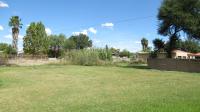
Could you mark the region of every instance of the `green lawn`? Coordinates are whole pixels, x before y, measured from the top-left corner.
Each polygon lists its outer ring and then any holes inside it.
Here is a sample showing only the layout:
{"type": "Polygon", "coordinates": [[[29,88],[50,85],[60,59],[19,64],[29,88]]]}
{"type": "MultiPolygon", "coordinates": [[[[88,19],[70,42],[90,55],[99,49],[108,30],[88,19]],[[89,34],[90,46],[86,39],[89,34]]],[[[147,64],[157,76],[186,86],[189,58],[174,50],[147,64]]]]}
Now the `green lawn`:
{"type": "Polygon", "coordinates": [[[23,67],[0,67],[0,112],[200,112],[200,73],[170,72],[146,69],[142,67],[133,68],[129,67],[97,67],[75,66],[70,65],[66,66],[62,65],[43,65],[45,66],[23,67]]]}

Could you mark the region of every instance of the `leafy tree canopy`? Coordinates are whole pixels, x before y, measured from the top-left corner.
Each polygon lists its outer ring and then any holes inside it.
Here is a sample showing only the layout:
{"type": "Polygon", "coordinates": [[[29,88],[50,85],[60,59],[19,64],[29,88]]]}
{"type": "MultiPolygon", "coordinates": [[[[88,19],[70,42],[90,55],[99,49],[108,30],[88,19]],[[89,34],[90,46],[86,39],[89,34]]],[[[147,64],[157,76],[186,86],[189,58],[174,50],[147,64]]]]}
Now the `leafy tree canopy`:
{"type": "Polygon", "coordinates": [[[50,43],[46,33],[45,31],[45,27],[42,22],[32,22],[28,28],[27,28],[25,37],[24,38],[24,42],[23,44],[24,48],[24,52],[30,54],[36,55],[37,54],[47,54],[48,52],[49,47],[49,43],[50,43]]]}
{"type": "Polygon", "coordinates": [[[88,36],[83,34],[78,34],[80,35],[75,35],[70,37],[69,40],[75,41],[74,42],[76,46],[76,49],[83,49],[88,47],[92,47],[92,40],[90,40],[88,36]]]}
{"type": "Polygon", "coordinates": [[[154,50],[161,52],[163,52],[164,51],[165,43],[162,39],[157,38],[153,40],[154,48],[154,50]]]}
{"type": "Polygon", "coordinates": [[[186,33],[191,36],[191,37],[196,39],[200,39],[200,0],[164,0],[161,7],[160,7],[158,15],[159,24],[158,33],[165,36],[170,36],[174,35],[179,36],[179,32],[182,31],[186,33]]]}

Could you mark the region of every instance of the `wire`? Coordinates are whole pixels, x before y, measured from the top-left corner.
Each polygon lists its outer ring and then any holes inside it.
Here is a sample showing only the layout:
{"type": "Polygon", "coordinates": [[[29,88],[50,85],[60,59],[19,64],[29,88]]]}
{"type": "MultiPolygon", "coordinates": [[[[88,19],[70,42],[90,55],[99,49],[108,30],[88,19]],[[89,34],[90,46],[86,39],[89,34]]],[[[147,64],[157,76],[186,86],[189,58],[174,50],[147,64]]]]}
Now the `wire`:
{"type": "MultiPolygon", "coordinates": [[[[143,17],[135,17],[121,20],[114,20],[113,22],[114,24],[118,24],[128,22],[134,21],[143,20],[155,17],[156,16],[147,16],[143,17]]],[[[59,30],[59,31],[64,30],[68,30],[79,29],[83,28],[96,27],[101,26],[102,23],[97,23],[99,24],[87,25],[82,26],[71,28],[66,29],[68,28],[65,29],[65,28],[59,30]]],[[[56,31],[55,29],[54,31],[56,31]]]]}

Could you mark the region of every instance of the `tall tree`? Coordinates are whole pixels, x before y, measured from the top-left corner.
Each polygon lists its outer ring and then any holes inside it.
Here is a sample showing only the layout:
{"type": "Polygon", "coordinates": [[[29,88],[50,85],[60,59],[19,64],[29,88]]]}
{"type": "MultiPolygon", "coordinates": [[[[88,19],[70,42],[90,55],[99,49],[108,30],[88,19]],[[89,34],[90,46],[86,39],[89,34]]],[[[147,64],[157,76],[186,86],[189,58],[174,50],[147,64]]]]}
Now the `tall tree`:
{"type": "Polygon", "coordinates": [[[143,51],[146,52],[148,48],[148,40],[146,38],[142,38],[141,41],[143,51]]]}
{"type": "Polygon", "coordinates": [[[32,22],[28,28],[27,28],[25,37],[24,38],[24,42],[23,44],[24,48],[24,52],[30,54],[36,55],[37,54],[46,54],[48,53],[49,45],[49,38],[48,38],[46,33],[45,30],[45,26],[41,23],[43,22],[39,22],[37,23],[33,22],[33,24],[32,22]]]}
{"type": "MultiPolygon", "coordinates": [[[[189,34],[192,38],[199,39],[200,39],[200,16],[200,0],[164,0],[159,10],[158,16],[159,24],[158,33],[164,36],[169,36],[169,41],[168,45],[169,45],[168,53],[171,54],[171,51],[175,49],[175,48],[180,45],[175,45],[179,43],[180,32],[185,32],[188,36],[189,34]]],[[[168,56],[171,57],[171,56],[172,55],[168,56]]]]}
{"type": "Polygon", "coordinates": [[[92,40],[90,40],[88,36],[83,34],[78,34],[80,35],[71,36],[69,39],[74,41],[76,45],[76,49],[83,49],[88,47],[92,47],[92,40]]]}
{"type": "Polygon", "coordinates": [[[12,38],[13,36],[12,47],[17,50],[18,50],[17,44],[18,46],[18,41],[19,29],[22,28],[21,18],[20,20],[19,16],[13,16],[10,18],[9,25],[11,28],[12,26],[12,38]]]}
{"type": "Polygon", "coordinates": [[[189,36],[190,34],[192,38],[200,39],[200,17],[200,0],[164,0],[159,10],[158,16],[159,24],[158,32],[162,35],[167,36],[178,35],[179,32],[182,31],[188,34],[189,36]]]}

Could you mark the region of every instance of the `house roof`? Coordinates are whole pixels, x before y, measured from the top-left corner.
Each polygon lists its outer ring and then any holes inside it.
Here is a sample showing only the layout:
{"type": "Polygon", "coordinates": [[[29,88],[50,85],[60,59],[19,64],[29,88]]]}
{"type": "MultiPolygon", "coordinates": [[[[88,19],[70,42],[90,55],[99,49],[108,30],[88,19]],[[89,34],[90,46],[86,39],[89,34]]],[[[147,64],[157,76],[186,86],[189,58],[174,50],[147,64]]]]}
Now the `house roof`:
{"type": "Polygon", "coordinates": [[[196,56],[200,57],[200,53],[192,53],[188,54],[188,56],[196,56]]]}
{"type": "Polygon", "coordinates": [[[186,52],[181,50],[173,50],[172,53],[179,53],[177,52],[181,53],[179,52],[184,53],[188,53],[190,52],[186,52]]]}

